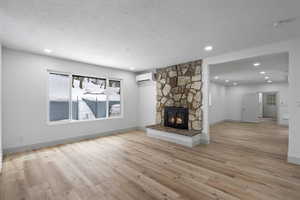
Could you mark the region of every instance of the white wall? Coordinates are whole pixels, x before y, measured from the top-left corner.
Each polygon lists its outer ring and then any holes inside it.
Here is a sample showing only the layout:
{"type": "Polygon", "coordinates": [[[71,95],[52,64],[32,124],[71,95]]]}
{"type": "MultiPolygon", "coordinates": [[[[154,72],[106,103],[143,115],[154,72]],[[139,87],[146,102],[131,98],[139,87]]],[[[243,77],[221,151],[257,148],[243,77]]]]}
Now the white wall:
{"type": "Polygon", "coordinates": [[[148,125],[152,125],[156,123],[156,82],[154,81],[150,81],[140,84],[138,87],[139,98],[138,113],[138,121],[139,127],[143,129],[144,127],[148,125]]]}
{"type": "Polygon", "coordinates": [[[284,120],[284,116],[288,115],[288,84],[286,83],[274,83],[270,84],[259,84],[243,85],[232,87],[228,87],[227,94],[227,110],[228,108],[227,115],[227,119],[232,120],[241,121],[242,119],[242,99],[245,94],[263,92],[278,92],[279,103],[278,108],[278,123],[283,125],[287,125],[288,121],[284,120]]]}
{"type": "Polygon", "coordinates": [[[2,149],[2,46],[0,43],[0,173],[2,169],[2,154],[3,156],[2,149]]]}
{"type": "Polygon", "coordinates": [[[30,145],[78,137],[83,137],[88,135],[102,133],[122,129],[137,127],[137,116],[138,92],[134,73],[77,62],[27,53],[4,48],[3,51],[3,141],[4,149],[15,148],[30,145]],[[124,117],[120,119],[115,119],[80,122],[52,125],[47,125],[47,77],[48,79],[47,69],[68,72],[72,72],[81,75],[87,75],[97,77],[102,77],[104,76],[123,79],[124,109],[124,117]]]}
{"type": "Polygon", "coordinates": [[[288,152],[289,161],[295,163],[300,164],[300,91],[299,93],[300,82],[300,39],[290,42],[289,57],[289,65],[290,63],[289,72],[289,81],[290,85],[289,90],[289,111],[290,115],[289,130],[289,154],[288,152]]]}
{"type": "Polygon", "coordinates": [[[211,82],[210,85],[210,96],[209,113],[209,121],[210,125],[223,121],[227,119],[227,87],[226,87],[222,85],[211,82]]]}

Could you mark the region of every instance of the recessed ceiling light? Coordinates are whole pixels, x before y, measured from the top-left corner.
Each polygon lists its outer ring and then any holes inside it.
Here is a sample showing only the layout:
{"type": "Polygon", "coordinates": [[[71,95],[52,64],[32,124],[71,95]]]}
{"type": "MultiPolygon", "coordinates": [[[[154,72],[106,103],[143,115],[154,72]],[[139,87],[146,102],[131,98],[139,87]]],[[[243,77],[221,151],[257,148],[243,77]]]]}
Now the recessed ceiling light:
{"type": "Polygon", "coordinates": [[[261,63],[257,62],[252,64],[254,65],[253,66],[257,67],[261,65],[261,63]]]}
{"type": "Polygon", "coordinates": [[[219,78],[219,76],[215,76],[214,79],[218,80],[219,78]]]}
{"type": "Polygon", "coordinates": [[[48,49],[44,49],[44,52],[47,53],[52,53],[52,50],[48,49]]]}
{"type": "Polygon", "coordinates": [[[238,84],[235,82],[232,84],[235,86],[238,84]]]}
{"type": "Polygon", "coordinates": [[[261,71],[260,74],[264,74],[263,75],[267,73],[265,71],[261,71]]]}
{"type": "Polygon", "coordinates": [[[130,70],[135,70],[135,68],[134,67],[130,67],[130,70]]]}
{"type": "Polygon", "coordinates": [[[204,47],[204,50],[207,51],[212,51],[213,50],[213,46],[209,45],[208,45],[204,47]]]}
{"type": "Polygon", "coordinates": [[[228,81],[230,80],[225,80],[226,83],[230,82],[228,81]]]}
{"type": "Polygon", "coordinates": [[[263,77],[267,80],[271,78],[268,76],[263,77]]]}
{"type": "Polygon", "coordinates": [[[266,82],[271,83],[272,83],[272,80],[269,80],[266,82]]]}

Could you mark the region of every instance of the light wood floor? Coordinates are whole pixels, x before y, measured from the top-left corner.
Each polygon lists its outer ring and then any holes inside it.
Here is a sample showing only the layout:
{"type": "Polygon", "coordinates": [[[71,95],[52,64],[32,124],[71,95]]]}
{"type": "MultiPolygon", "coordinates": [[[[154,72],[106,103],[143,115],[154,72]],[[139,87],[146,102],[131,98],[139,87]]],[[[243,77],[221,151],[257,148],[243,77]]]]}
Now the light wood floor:
{"type": "Polygon", "coordinates": [[[132,132],[120,135],[106,137],[19,154],[12,155],[5,158],[3,173],[1,179],[1,200],[23,200],[27,199],[42,200],[52,199],[59,200],[97,200],[101,199],[110,200],[143,200],[158,199],[162,200],[173,199],[177,200],[190,199],[246,199],[250,200],[261,199],[265,200],[290,199],[300,200],[300,166],[286,163],[288,129],[269,123],[260,124],[222,123],[212,127],[211,134],[212,141],[210,145],[203,145],[193,148],[189,148],[146,137],[144,132],[132,132]]]}

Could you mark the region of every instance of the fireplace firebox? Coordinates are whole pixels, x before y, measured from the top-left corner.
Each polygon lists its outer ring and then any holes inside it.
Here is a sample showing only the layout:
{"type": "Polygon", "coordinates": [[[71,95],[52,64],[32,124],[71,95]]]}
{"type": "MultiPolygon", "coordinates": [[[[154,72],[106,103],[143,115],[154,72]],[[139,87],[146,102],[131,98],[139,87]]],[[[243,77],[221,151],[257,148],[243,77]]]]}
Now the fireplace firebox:
{"type": "Polygon", "coordinates": [[[164,126],[180,129],[188,129],[188,110],[187,108],[179,107],[165,107],[164,110],[164,126]]]}

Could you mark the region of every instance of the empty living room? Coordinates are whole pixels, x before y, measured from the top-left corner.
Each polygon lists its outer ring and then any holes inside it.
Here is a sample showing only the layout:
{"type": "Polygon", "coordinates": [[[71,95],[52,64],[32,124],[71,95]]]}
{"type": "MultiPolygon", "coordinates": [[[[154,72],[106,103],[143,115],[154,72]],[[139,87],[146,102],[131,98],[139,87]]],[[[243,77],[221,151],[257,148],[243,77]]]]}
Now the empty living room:
{"type": "Polygon", "coordinates": [[[0,0],[0,200],[214,200],[300,200],[300,0],[185,0],[91,0],[87,1],[79,0],[0,0]]]}

